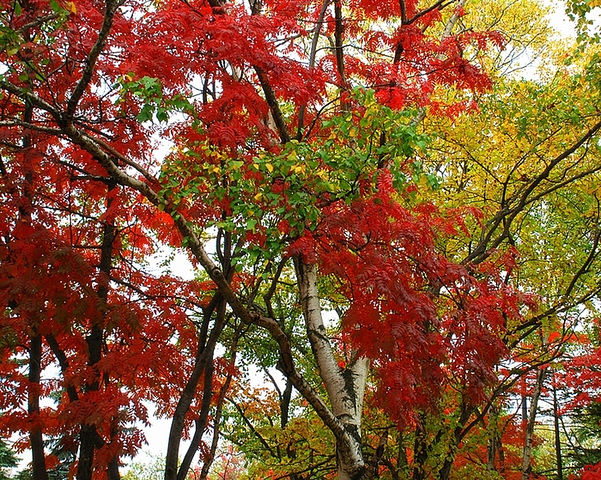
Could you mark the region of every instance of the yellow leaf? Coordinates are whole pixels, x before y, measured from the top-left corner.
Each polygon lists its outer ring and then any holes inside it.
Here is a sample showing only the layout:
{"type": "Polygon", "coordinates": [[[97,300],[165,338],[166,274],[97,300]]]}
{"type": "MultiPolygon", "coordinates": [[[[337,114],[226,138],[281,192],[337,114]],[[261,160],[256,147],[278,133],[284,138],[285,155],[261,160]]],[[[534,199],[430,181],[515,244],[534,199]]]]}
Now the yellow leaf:
{"type": "Polygon", "coordinates": [[[269,172],[269,173],[273,172],[274,168],[272,164],[270,163],[266,163],[266,167],[269,172]]]}
{"type": "Polygon", "coordinates": [[[77,12],[76,6],[74,2],[73,1],[69,1],[66,5],[67,8],[71,13],[76,14],[77,12]]]}
{"type": "Polygon", "coordinates": [[[316,172],[316,176],[322,179],[328,179],[328,173],[325,169],[321,168],[316,172]]]}

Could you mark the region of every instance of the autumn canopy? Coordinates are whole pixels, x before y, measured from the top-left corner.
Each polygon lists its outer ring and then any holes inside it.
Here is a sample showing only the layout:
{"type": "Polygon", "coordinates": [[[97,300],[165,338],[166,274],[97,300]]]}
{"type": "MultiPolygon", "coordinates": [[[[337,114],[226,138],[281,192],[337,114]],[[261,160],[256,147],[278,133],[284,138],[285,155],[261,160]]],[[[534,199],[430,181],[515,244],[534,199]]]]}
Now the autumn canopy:
{"type": "Polygon", "coordinates": [[[0,454],[0,478],[142,480],[158,474],[166,480],[217,479],[363,480],[596,479],[601,471],[601,344],[598,318],[601,262],[601,66],[596,1],[572,0],[559,6],[555,18],[571,18],[573,36],[556,36],[544,2],[535,0],[69,0],[0,0],[0,434],[2,450],[27,459],[19,474],[6,470],[0,454]],[[149,472],[138,459],[158,417],[169,421],[156,472],[149,472]]]}

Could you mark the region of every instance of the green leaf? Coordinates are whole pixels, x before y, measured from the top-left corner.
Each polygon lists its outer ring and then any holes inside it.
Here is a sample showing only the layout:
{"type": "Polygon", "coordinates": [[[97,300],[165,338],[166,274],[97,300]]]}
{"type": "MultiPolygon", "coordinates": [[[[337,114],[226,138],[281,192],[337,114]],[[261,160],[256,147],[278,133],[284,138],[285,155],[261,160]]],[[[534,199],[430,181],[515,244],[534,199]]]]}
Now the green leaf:
{"type": "Polygon", "coordinates": [[[246,225],[246,229],[250,231],[254,231],[257,224],[257,220],[253,218],[249,218],[251,219],[248,219],[246,225]]]}
{"type": "Polygon", "coordinates": [[[145,104],[139,113],[137,117],[138,121],[143,122],[148,121],[152,121],[153,117],[154,110],[154,106],[153,106],[149,104],[145,104]]]}
{"type": "Polygon", "coordinates": [[[169,116],[168,112],[165,108],[159,107],[156,112],[156,116],[158,120],[162,122],[166,122],[169,120],[169,116]]]}
{"type": "Polygon", "coordinates": [[[64,11],[64,10],[60,5],[57,0],[50,0],[50,6],[52,10],[56,13],[60,13],[64,11]]]}

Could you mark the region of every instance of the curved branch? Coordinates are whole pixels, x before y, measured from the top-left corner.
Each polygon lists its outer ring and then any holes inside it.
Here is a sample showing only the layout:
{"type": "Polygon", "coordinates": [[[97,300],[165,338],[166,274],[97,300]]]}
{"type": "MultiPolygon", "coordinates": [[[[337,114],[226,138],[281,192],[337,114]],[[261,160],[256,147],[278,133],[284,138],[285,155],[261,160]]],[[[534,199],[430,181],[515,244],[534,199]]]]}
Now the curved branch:
{"type": "MultiPolygon", "coordinates": [[[[491,250],[499,246],[508,235],[511,224],[530,202],[530,196],[533,192],[542,182],[548,178],[550,174],[557,165],[569,157],[590,140],[601,130],[601,121],[599,121],[594,125],[570,147],[554,158],[538,176],[530,182],[521,195],[515,206],[503,208],[488,222],[487,231],[482,238],[474,250],[462,260],[461,264],[472,263],[480,263],[488,257],[491,250]],[[497,229],[502,224],[504,225],[503,230],[497,237],[493,239],[495,233],[497,229]]],[[[540,196],[535,197],[539,200],[540,196]]]]}
{"type": "Polygon", "coordinates": [[[276,97],[275,93],[272,88],[267,76],[263,70],[259,67],[255,66],[254,68],[266,98],[267,103],[269,107],[279,134],[282,143],[288,143],[291,138],[276,97]]]}

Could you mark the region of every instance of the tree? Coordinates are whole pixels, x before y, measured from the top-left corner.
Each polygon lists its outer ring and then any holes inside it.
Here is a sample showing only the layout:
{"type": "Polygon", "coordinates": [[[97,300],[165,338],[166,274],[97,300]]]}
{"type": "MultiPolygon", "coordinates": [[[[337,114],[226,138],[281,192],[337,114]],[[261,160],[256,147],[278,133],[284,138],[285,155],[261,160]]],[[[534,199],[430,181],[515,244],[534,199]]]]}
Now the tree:
{"type": "Polygon", "coordinates": [[[1,441],[0,444],[0,477],[3,480],[7,480],[10,478],[6,470],[14,468],[18,465],[18,461],[14,453],[5,442],[1,441]]]}
{"type": "MultiPolygon", "coordinates": [[[[52,459],[45,454],[43,437],[63,430],[79,454],[72,468],[79,480],[100,476],[119,478],[119,466],[143,441],[134,422],[148,420],[143,401],[153,401],[172,420],[165,462],[165,480],[184,480],[198,450],[202,458],[201,478],[206,478],[216,452],[221,420],[240,357],[281,371],[285,386],[279,389],[280,427],[290,423],[293,387],[333,438],[332,459],[340,479],[374,478],[381,469],[409,471],[413,479],[450,478],[460,445],[521,376],[552,361],[555,352],[543,341],[549,318],[576,308],[598,292],[586,275],[597,262],[599,233],[588,229],[561,289],[538,304],[531,293],[539,283],[523,281],[516,272],[516,247],[532,257],[540,253],[536,230],[521,229],[528,221],[558,223],[555,193],[594,177],[597,166],[574,170],[595,146],[600,127],[594,89],[585,92],[586,105],[563,106],[557,121],[588,127],[555,137],[518,123],[516,149],[540,159],[543,142],[552,145],[539,172],[523,171],[524,157],[503,166],[507,180],[489,183],[485,174],[468,183],[493,205],[456,196],[444,203],[431,187],[456,180],[453,150],[437,175],[427,156],[433,144],[423,119],[457,118],[493,87],[485,68],[507,40],[495,30],[470,28],[467,1],[225,2],[218,0],[184,2],[19,0],[3,3],[2,56],[2,195],[1,301],[7,341],[2,346],[2,369],[13,390],[2,393],[1,429],[27,433],[35,480],[47,478],[52,459]],[[396,446],[400,455],[410,440],[413,460],[400,468],[378,452],[388,437],[364,435],[364,402],[401,430],[396,446]],[[151,272],[144,261],[160,244],[184,249],[199,271],[191,283],[151,272]],[[64,393],[57,407],[45,407],[41,400],[58,386],[64,393]],[[165,159],[154,155],[159,137],[173,144],[165,159]],[[49,382],[43,375],[48,365],[58,365],[61,374],[49,382]],[[178,466],[181,440],[187,434],[193,440],[178,466]],[[329,329],[323,311],[336,311],[336,326],[329,329]],[[500,372],[500,367],[518,361],[518,371],[500,372]],[[13,414],[23,404],[28,413],[13,414]]],[[[555,121],[543,107],[522,116],[546,127],[555,121]]],[[[532,97],[544,102],[536,84],[519,83],[532,97]]],[[[463,169],[463,178],[484,163],[477,158],[463,169]]],[[[506,101],[505,119],[521,107],[506,101]]],[[[495,142],[474,140],[492,149],[495,142]]]]}

